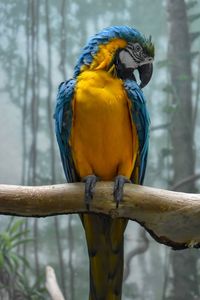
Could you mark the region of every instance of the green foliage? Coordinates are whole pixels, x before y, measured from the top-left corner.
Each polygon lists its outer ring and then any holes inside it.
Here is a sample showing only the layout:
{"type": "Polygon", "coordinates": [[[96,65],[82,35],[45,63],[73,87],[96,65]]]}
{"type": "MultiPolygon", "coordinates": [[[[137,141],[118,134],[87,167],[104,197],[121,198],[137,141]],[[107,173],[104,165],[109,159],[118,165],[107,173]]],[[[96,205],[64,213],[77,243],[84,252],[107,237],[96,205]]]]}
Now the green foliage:
{"type": "Polygon", "coordinates": [[[37,289],[38,282],[44,281],[44,278],[39,278],[31,285],[29,278],[21,270],[23,266],[24,266],[31,271],[30,265],[26,258],[19,254],[17,250],[19,246],[33,241],[34,240],[28,237],[29,231],[23,229],[24,220],[20,219],[17,220],[13,217],[4,231],[0,233],[0,297],[3,290],[4,296],[6,290],[10,296],[10,300],[15,298],[11,298],[17,295],[20,295],[21,299],[26,299],[35,300],[44,299],[44,288],[37,289]]]}
{"type": "Polygon", "coordinates": [[[186,74],[181,74],[178,78],[178,80],[182,81],[186,81],[190,80],[190,76],[189,76],[186,74]]]}
{"type": "Polygon", "coordinates": [[[186,4],[187,10],[189,10],[195,7],[198,3],[198,1],[196,0],[192,1],[190,1],[186,4]]]}
{"type": "Polygon", "coordinates": [[[173,86],[170,84],[166,84],[163,88],[162,90],[164,90],[162,91],[168,94],[172,94],[174,91],[173,90],[173,86]]]}
{"type": "Polygon", "coordinates": [[[40,276],[34,283],[30,284],[30,280],[26,275],[25,277],[22,273],[18,273],[18,286],[21,292],[23,293],[24,299],[33,300],[45,300],[46,298],[46,288],[44,287],[39,287],[38,289],[38,286],[40,286],[41,282],[44,282],[44,275],[40,276]]]}
{"type": "Polygon", "coordinates": [[[174,113],[177,108],[177,105],[175,104],[171,104],[165,103],[167,104],[163,105],[162,112],[168,115],[169,116],[173,113],[174,113]]]}
{"type": "Polygon", "coordinates": [[[198,14],[193,14],[189,16],[188,17],[188,21],[191,23],[199,19],[200,17],[200,13],[196,13],[198,14]]]}
{"type": "Polygon", "coordinates": [[[22,231],[20,230],[23,223],[23,220],[18,220],[14,222],[14,218],[12,218],[5,231],[1,232],[0,235],[0,244],[1,262],[1,266],[5,267],[9,272],[15,271],[15,270],[19,265],[22,260],[22,258],[21,257],[16,255],[16,248],[20,245],[33,240],[31,239],[26,238],[28,231],[22,231]]]}

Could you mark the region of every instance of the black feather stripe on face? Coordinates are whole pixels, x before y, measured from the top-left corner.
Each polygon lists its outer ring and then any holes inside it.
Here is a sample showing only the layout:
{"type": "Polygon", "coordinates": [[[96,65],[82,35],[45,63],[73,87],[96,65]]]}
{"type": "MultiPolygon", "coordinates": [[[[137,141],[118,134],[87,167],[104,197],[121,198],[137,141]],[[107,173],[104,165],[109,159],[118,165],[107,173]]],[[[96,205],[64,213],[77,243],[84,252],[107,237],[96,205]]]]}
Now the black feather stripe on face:
{"type": "Polygon", "coordinates": [[[126,47],[127,52],[129,53],[136,63],[140,63],[141,61],[141,57],[137,55],[137,54],[138,53],[134,52],[134,48],[133,50],[128,47],[126,47]]]}
{"type": "Polygon", "coordinates": [[[140,63],[145,61],[145,57],[146,58],[148,57],[148,53],[147,55],[145,48],[144,50],[141,45],[137,42],[133,43],[128,43],[127,48],[126,46],[126,50],[130,53],[130,55],[133,57],[134,61],[138,63],[139,65],[140,63]]]}

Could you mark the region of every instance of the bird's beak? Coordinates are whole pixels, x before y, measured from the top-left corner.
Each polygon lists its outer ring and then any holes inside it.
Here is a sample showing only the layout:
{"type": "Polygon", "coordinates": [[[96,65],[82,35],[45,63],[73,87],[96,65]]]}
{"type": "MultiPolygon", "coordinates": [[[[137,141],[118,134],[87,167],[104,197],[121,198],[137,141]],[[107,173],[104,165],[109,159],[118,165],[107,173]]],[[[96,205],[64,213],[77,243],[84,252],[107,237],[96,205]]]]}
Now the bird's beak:
{"type": "Polygon", "coordinates": [[[153,70],[153,63],[152,65],[153,60],[154,59],[150,58],[152,60],[148,61],[147,60],[143,62],[138,65],[138,63],[134,61],[131,51],[130,51],[126,49],[123,49],[118,52],[117,58],[117,62],[116,64],[119,77],[123,79],[131,79],[135,81],[136,81],[136,79],[134,75],[134,71],[138,69],[139,75],[139,77],[141,82],[139,86],[142,88],[146,86],[150,80],[152,76],[153,70]]]}
{"type": "Polygon", "coordinates": [[[139,77],[141,81],[140,86],[140,88],[144,88],[149,82],[152,76],[153,72],[153,64],[151,63],[147,63],[149,64],[144,64],[140,66],[139,65],[137,69],[139,73],[139,77]]]}

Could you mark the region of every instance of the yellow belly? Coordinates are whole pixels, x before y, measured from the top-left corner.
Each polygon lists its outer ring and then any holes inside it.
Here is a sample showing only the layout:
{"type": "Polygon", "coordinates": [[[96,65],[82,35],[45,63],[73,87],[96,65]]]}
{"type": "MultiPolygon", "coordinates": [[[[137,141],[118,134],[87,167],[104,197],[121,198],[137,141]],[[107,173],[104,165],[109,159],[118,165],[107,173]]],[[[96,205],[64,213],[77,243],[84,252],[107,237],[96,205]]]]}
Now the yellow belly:
{"type": "Polygon", "coordinates": [[[70,140],[74,162],[78,174],[82,177],[93,174],[97,175],[103,180],[112,180],[117,175],[123,175],[130,178],[134,165],[138,151],[138,140],[135,126],[131,122],[128,104],[128,100],[121,80],[112,77],[107,72],[99,70],[100,71],[85,71],[79,75],[73,101],[73,119],[72,132],[70,140]]]}

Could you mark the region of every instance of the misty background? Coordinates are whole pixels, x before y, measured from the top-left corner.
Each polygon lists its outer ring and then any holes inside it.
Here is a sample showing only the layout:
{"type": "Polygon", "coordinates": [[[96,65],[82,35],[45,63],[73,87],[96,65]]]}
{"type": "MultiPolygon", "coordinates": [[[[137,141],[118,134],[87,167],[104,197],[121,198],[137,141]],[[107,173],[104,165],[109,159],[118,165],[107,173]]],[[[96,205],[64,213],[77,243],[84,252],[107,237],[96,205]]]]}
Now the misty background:
{"type": "MultiPolygon", "coordinates": [[[[153,0],[123,0],[119,1],[71,0],[0,0],[0,184],[42,185],[65,182],[58,149],[54,135],[53,113],[58,84],[73,75],[73,68],[82,49],[89,37],[105,27],[113,25],[128,25],[136,28],[147,36],[151,35],[156,49],[153,79],[144,90],[151,119],[150,146],[145,185],[181,191],[198,193],[200,188],[198,179],[200,172],[200,113],[199,109],[200,91],[200,1],[187,0],[153,0]]],[[[36,219],[0,216],[0,299],[49,299],[45,287],[45,267],[50,264],[55,270],[58,281],[65,298],[69,300],[87,299],[89,282],[88,273],[88,260],[84,233],[78,216],[72,215],[36,219]]],[[[200,253],[197,249],[174,251],[154,241],[140,226],[130,221],[125,236],[125,271],[123,291],[123,299],[147,300],[187,300],[200,299],[200,253]]]]}

